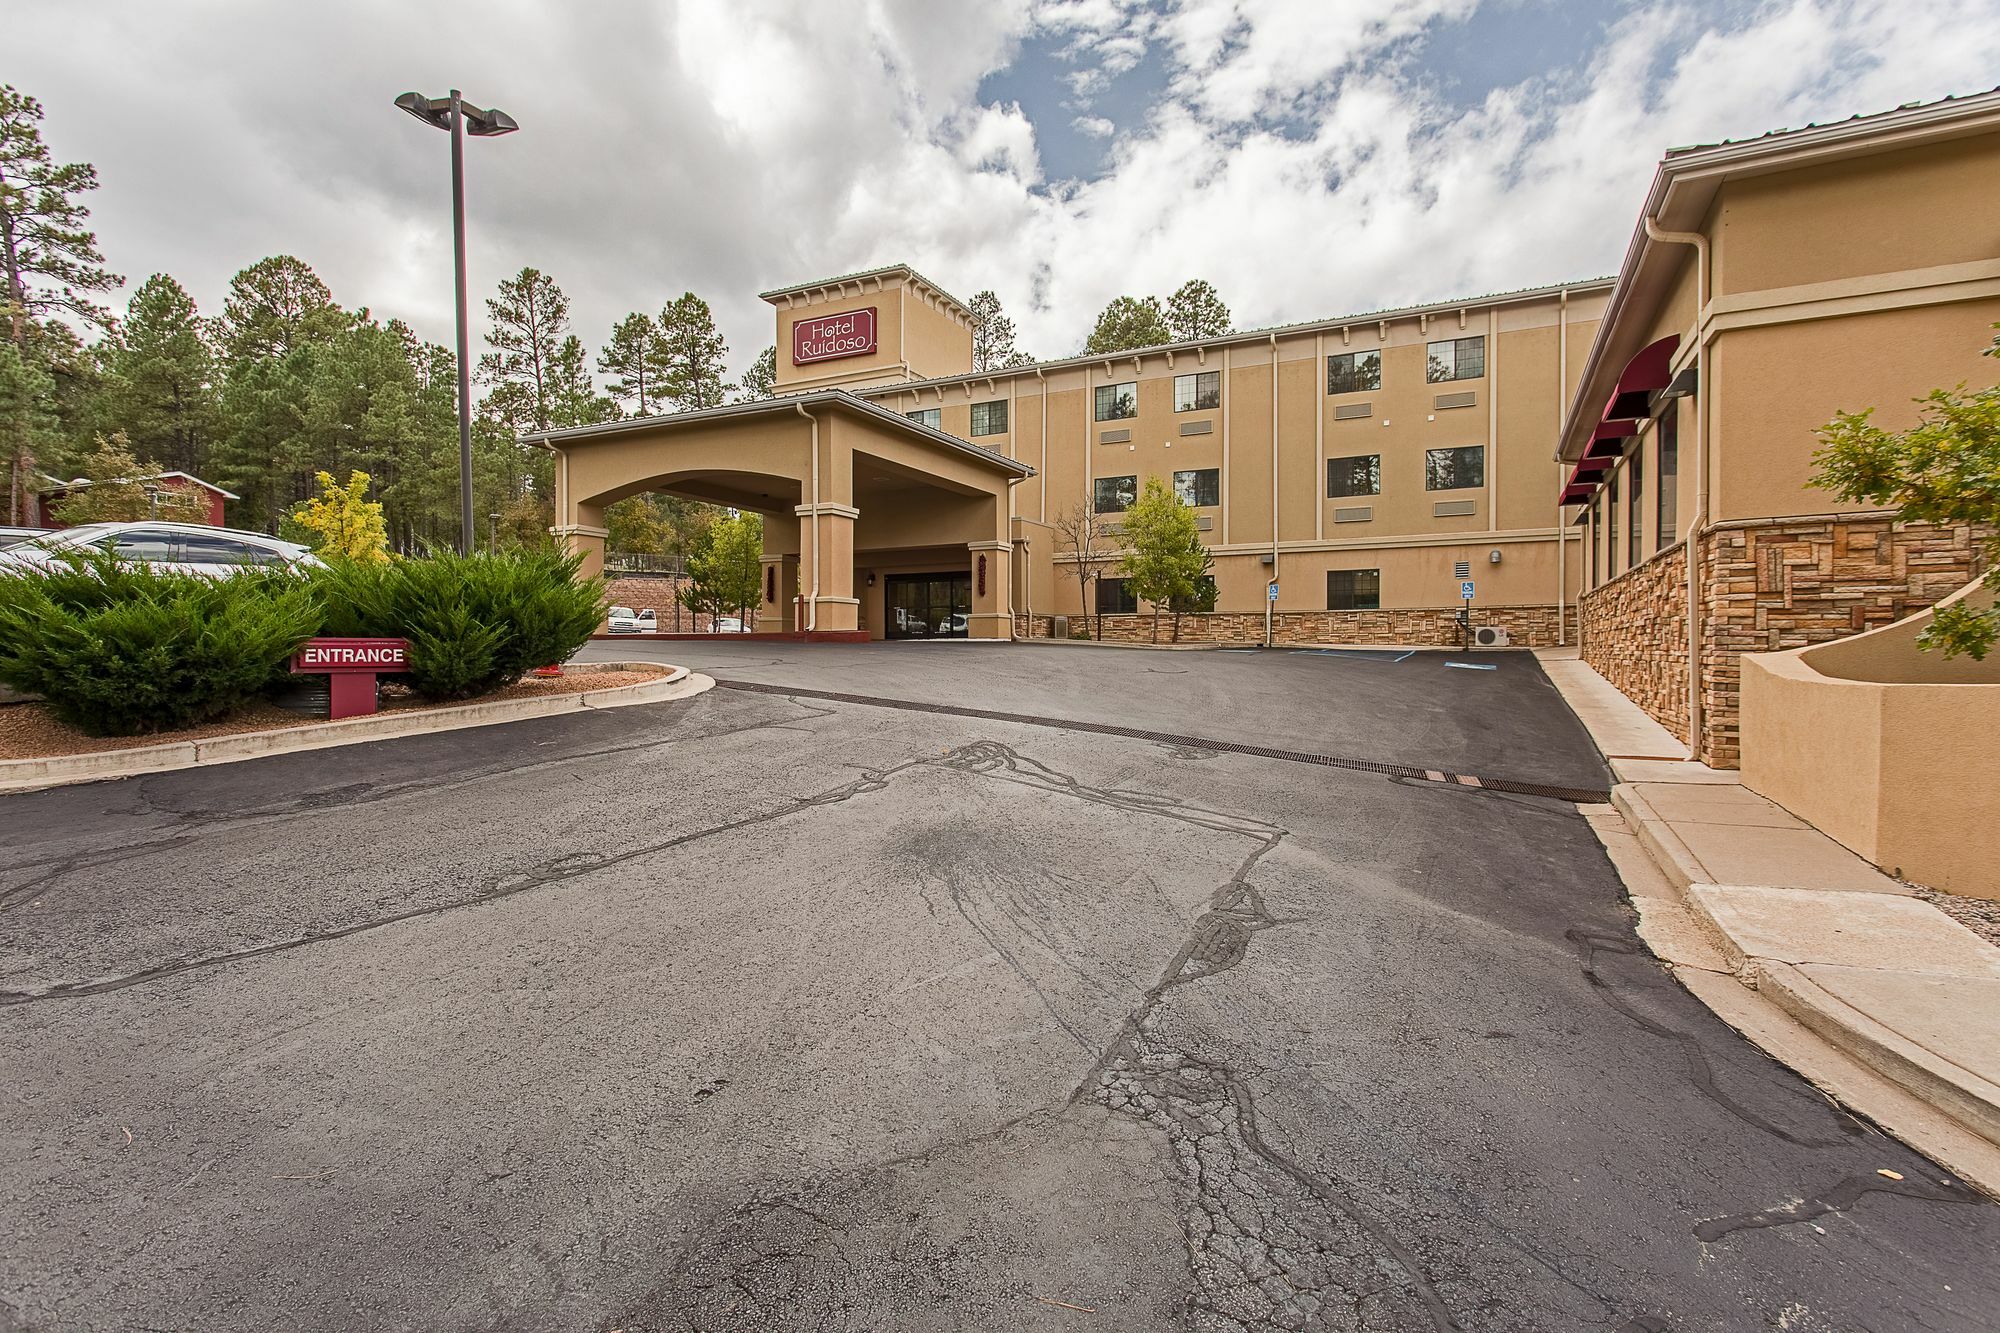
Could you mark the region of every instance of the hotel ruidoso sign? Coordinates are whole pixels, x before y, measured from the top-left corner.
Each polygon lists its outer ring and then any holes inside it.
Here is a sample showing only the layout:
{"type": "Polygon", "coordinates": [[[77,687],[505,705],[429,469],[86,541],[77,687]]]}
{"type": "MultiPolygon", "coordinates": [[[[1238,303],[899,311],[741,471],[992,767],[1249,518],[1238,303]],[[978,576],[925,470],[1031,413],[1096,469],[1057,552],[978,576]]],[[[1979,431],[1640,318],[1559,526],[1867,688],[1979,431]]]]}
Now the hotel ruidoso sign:
{"type": "Polygon", "coordinates": [[[792,328],[792,361],[798,365],[869,354],[877,349],[877,308],[870,308],[800,320],[792,328]]]}

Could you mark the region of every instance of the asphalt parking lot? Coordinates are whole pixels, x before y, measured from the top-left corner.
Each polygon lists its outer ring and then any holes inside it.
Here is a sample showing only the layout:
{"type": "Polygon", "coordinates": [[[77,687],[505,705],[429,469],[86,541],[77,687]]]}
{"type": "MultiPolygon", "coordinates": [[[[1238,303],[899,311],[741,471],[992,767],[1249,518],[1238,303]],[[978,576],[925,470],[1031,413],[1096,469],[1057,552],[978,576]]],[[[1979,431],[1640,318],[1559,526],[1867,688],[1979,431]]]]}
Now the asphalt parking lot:
{"type": "Polygon", "coordinates": [[[590,655],[681,659],[724,682],[699,698],[0,799],[0,1055],[7,1091],[0,1171],[0,1325],[32,1329],[854,1329],[1879,1330],[1990,1330],[2000,1319],[2000,1211],[1821,1097],[1727,1030],[1644,953],[1610,866],[1570,802],[1242,753],[1257,746],[1586,790],[1609,778],[1531,657],[1182,653],[938,644],[839,647],[615,642],[590,655]],[[1160,732],[1152,741],[1058,725],[1064,719],[1160,732]]]}

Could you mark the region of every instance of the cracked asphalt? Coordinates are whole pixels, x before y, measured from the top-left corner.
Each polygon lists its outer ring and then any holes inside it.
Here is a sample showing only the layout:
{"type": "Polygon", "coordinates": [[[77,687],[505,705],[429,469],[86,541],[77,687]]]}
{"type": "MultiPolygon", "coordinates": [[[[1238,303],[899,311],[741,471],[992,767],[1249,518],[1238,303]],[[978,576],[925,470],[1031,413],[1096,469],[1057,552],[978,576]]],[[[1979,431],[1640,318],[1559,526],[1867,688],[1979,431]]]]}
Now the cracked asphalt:
{"type": "Polygon", "coordinates": [[[684,701],[0,798],[0,1329],[1112,1330],[1989,1330],[2000,1323],[2000,1210],[1825,1099],[1729,1031],[1646,955],[1609,863],[1571,804],[1203,748],[1201,738],[1570,787],[1608,786],[1602,764],[1527,654],[1485,655],[1495,672],[1454,670],[1445,660],[932,644],[840,647],[612,642],[589,655],[685,660],[725,686],[684,701]],[[1147,728],[1167,741],[729,688],[732,681],[1147,728]]]}

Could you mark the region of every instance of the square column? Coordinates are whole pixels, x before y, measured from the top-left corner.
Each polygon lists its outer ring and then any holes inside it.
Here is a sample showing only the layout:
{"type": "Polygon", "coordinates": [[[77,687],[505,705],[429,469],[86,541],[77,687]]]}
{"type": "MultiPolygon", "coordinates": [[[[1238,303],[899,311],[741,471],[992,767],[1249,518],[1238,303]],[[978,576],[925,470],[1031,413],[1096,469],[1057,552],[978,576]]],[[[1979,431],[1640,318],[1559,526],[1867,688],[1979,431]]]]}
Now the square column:
{"type": "Polygon", "coordinates": [[[797,628],[799,573],[799,558],[795,553],[766,554],[762,560],[760,598],[756,619],[756,630],[763,633],[792,632],[797,628]]]}
{"type": "Polygon", "coordinates": [[[968,634],[969,638],[1007,640],[1013,638],[1013,619],[1010,611],[1013,561],[1011,540],[968,542],[973,584],[973,609],[968,618],[968,634]]]}
{"type": "Polygon", "coordinates": [[[860,604],[854,588],[854,526],[860,510],[851,505],[825,502],[797,506],[794,511],[800,518],[799,586],[804,622],[799,628],[818,632],[853,631],[858,629],[860,604]]]}
{"type": "Polygon", "coordinates": [[[602,509],[595,506],[580,505],[576,507],[574,521],[554,525],[549,530],[561,548],[570,553],[582,553],[583,560],[578,572],[578,578],[593,578],[603,573],[608,529],[602,525],[602,509]]]}

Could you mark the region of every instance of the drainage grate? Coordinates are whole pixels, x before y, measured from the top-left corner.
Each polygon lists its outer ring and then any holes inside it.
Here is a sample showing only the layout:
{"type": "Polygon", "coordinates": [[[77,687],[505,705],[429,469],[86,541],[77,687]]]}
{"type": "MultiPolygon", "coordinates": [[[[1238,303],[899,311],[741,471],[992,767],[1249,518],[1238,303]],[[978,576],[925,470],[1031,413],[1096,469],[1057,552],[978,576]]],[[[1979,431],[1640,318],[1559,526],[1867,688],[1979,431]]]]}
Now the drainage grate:
{"type": "Polygon", "coordinates": [[[1581,804],[1608,803],[1609,791],[1517,782],[1309,752],[1279,749],[1102,723],[853,694],[784,685],[717,679],[718,688],[999,722],[1104,735],[1386,776],[1540,797],[1581,804]]]}

